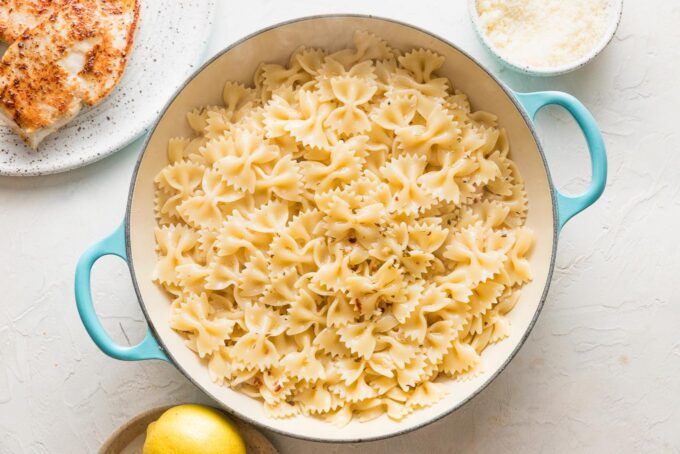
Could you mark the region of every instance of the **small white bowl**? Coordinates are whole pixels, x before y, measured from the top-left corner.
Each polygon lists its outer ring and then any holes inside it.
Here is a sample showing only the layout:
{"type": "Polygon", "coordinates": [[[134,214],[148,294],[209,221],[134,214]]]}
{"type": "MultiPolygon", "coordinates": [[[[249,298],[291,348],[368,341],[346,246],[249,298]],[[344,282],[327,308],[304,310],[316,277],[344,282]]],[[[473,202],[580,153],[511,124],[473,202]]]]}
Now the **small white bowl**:
{"type": "Polygon", "coordinates": [[[475,29],[481,41],[491,54],[507,67],[515,71],[534,76],[554,76],[568,73],[580,68],[588,63],[592,60],[607,46],[614,36],[619,25],[621,19],[623,8],[623,0],[609,0],[609,9],[608,28],[597,45],[587,54],[581,58],[570,63],[563,65],[551,67],[536,67],[520,64],[505,57],[497,51],[484,32],[480,23],[479,16],[477,9],[477,0],[468,0],[469,10],[470,16],[475,29]]]}

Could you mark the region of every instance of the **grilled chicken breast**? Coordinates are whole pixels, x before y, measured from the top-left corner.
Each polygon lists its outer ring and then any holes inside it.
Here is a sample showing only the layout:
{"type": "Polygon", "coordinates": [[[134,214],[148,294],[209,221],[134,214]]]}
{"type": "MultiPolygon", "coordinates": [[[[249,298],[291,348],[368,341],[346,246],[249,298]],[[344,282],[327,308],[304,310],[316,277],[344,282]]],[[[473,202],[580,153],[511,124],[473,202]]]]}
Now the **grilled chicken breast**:
{"type": "Polygon", "coordinates": [[[77,115],[83,106],[93,106],[106,97],[115,87],[123,73],[132,44],[139,12],[138,0],[66,0],[62,6],[49,14],[36,26],[23,32],[8,49],[0,61],[0,118],[22,136],[27,143],[34,148],[48,135],[64,125],[77,115]]]}
{"type": "Polygon", "coordinates": [[[0,0],[0,40],[11,43],[17,40],[25,30],[32,29],[66,3],[66,0],[0,0]]]}

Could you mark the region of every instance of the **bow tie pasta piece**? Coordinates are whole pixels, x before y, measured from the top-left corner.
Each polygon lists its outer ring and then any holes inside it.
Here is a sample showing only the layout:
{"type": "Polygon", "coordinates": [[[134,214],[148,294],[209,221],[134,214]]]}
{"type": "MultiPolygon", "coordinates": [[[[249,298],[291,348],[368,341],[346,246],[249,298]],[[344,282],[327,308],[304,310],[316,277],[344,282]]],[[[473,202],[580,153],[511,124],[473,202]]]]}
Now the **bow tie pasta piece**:
{"type": "Polygon", "coordinates": [[[346,286],[345,282],[347,277],[352,274],[349,265],[350,256],[346,248],[343,248],[341,244],[335,243],[323,256],[319,257],[318,269],[313,275],[313,281],[318,284],[323,288],[333,292],[340,291],[344,291],[346,286]]]}
{"type": "Polygon", "coordinates": [[[302,69],[312,76],[318,76],[327,53],[324,49],[308,48],[302,47],[293,53],[293,56],[296,60],[302,69]]]}
{"type": "Polygon", "coordinates": [[[302,407],[302,411],[306,414],[319,414],[328,412],[337,407],[336,402],[340,403],[338,399],[324,386],[320,387],[308,388],[300,392],[299,399],[302,407]]]}
{"type": "Polygon", "coordinates": [[[167,150],[167,155],[169,163],[173,164],[187,159],[188,156],[185,153],[186,150],[191,141],[190,139],[180,137],[176,137],[169,140],[167,150]]]}
{"type": "Polygon", "coordinates": [[[191,128],[197,135],[201,135],[205,134],[208,126],[208,117],[211,112],[217,112],[221,110],[221,107],[213,106],[206,106],[208,107],[194,109],[188,112],[186,116],[187,122],[191,128]]]}
{"type": "Polygon", "coordinates": [[[225,109],[228,114],[228,118],[233,122],[238,121],[239,117],[239,112],[246,110],[255,102],[256,95],[253,89],[245,87],[243,84],[234,82],[226,82],[223,91],[223,98],[225,109]]]}
{"type": "Polygon", "coordinates": [[[302,172],[305,184],[308,188],[317,193],[324,192],[334,189],[343,184],[347,184],[361,177],[361,171],[365,146],[367,139],[365,136],[356,136],[346,141],[341,141],[331,148],[329,162],[308,160],[301,163],[302,172]]]}
{"type": "Polygon", "coordinates": [[[271,200],[248,214],[248,218],[250,229],[260,233],[274,234],[281,231],[286,225],[290,216],[289,206],[286,202],[274,200],[271,200]]]}
{"type": "Polygon", "coordinates": [[[376,311],[378,305],[381,301],[386,304],[403,301],[406,294],[405,282],[403,271],[397,266],[395,258],[384,263],[371,275],[371,264],[366,264],[357,272],[351,274],[346,277],[344,290],[350,297],[355,304],[361,315],[369,316],[376,311]]]}
{"type": "Polygon", "coordinates": [[[194,257],[192,261],[176,266],[176,272],[178,280],[178,286],[188,292],[198,294],[207,292],[206,281],[211,272],[209,267],[197,262],[194,257]]]}
{"type": "Polygon", "coordinates": [[[264,290],[257,300],[264,305],[276,308],[284,308],[297,298],[299,291],[295,286],[300,276],[295,269],[287,269],[277,274],[270,273],[270,281],[264,288],[264,290]]]}
{"type": "Polygon", "coordinates": [[[223,148],[223,157],[216,161],[213,166],[225,180],[229,184],[240,190],[250,193],[254,193],[256,188],[258,176],[257,170],[276,159],[278,155],[278,151],[276,147],[266,143],[262,137],[247,131],[240,131],[220,144],[223,148]]]}
{"type": "Polygon", "coordinates": [[[307,243],[318,237],[323,237],[326,227],[323,221],[323,214],[316,208],[312,209],[306,210],[293,217],[289,223],[287,224],[286,231],[290,237],[302,244],[307,243]]]}
{"type": "Polygon", "coordinates": [[[327,149],[331,146],[332,136],[324,125],[333,108],[332,103],[322,101],[316,93],[301,90],[299,92],[299,101],[297,113],[297,117],[286,121],[283,129],[293,137],[300,143],[306,146],[327,149]]]}
{"type": "Polygon", "coordinates": [[[412,393],[406,403],[406,406],[412,409],[424,408],[432,405],[440,400],[448,394],[446,387],[440,383],[428,381],[414,388],[412,393]]]}
{"type": "Polygon", "coordinates": [[[454,341],[453,346],[444,357],[440,370],[446,374],[452,376],[460,375],[471,370],[481,362],[481,358],[472,345],[458,341],[454,341]]]}
{"type": "Polygon", "coordinates": [[[448,80],[445,78],[432,79],[424,83],[419,83],[410,76],[401,72],[394,72],[389,79],[390,89],[396,92],[406,92],[416,94],[419,98],[423,97],[435,99],[440,99],[444,100],[448,94],[448,80]]]}
{"type": "Polygon", "coordinates": [[[238,211],[234,211],[223,223],[218,233],[216,244],[219,256],[227,256],[241,252],[252,254],[269,244],[275,233],[286,224],[289,216],[288,206],[285,202],[271,201],[248,213],[244,216],[238,211]]]}
{"type": "Polygon", "coordinates": [[[316,269],[316,266],[319,248],[325,248],[326,245],[321,238],[317,238],[311,241],[302,244],[296,240],[286,232],[283,232],[274,237],[271,243],[270,264],[270,271],[274,273],[280,272],[287,269],[294,268],[301,274],[312,272],[316,269]]]}
{"type": "Polygon", "coordinates": [[[298,381],[289,376],[283,367],[279,366],[274,366],[268,369],[268,373],[263,375],[259,389],[262,396],[265,402],[273,405],[286,399],[295,391],[298,381]]]}
{"type": "Polygon", "coordinates": [[[233,212],[224,222],[218,233],[216,241],[217,254],[220,256],[228,256],[240,253],[249,254],[255,253],[261,247],[265,247],[271,239],[272,235],[264,234],[252,230],[250,222],[238,212],[233,212]]]}
{"type": "Polygon", "coordinates": [[[511,228],[518,228],[524,225],[526,221],[528,209],[528,200],[526,192],[522,184],[517,184],[510,187],[510,195],[504,196],[489,195],[489,200],[497,202],[501,205],[508,208],[509,213],[504,222],[504,224],[511,228]]]}
{"type": "Polygon", "coordinates": [[[205,276],[206,283],[205,288],[209,290],[224,290],[230,287],[236,287],[241,279],[241,266],[239,260],[234,256],[228,256],[224,257],[216,257],[209,263],[208,267],[209,273],[205,276]]]}
{"type": "Polygon", "coordinates": [[[453,303],[443,290],[434,285],[429,285],[420,295],[415,309],[411,314],[399,328],[401,333],[405,338],[416,341],[421,345],[424,341],[427,333],[428,325],[428,314],[436,313],[453,303]]]}
{"type": "Polygon", "coordinates": [[[426,116],[424,125],[413,125],[401,128],[396,131],[397,141],[400,147],[407,153],[413,153],[421,155],[427,155],[436,147],[442,149],[446,149],[455,146],[457,140],[460,136],[460,130],[458,126],[451,116],[446,112],[444,108],[437,104],[431,110],[426,116]]]}
{"type": "Polygon", "coordinates": [[[256,186],[256,191],[264,191],[268,193],[270,197],[274,195],[281,199],[293,202],[302,202],[302,197],[303,184],[301,170],[299,164],[290,157],[290,155],[286,155],[279,159],[274,165],[270,172],[260,168],[256,168],[257,177],[256,186]]]}
{"type": "Polygon", "coordinates": [[[477,222],[481,222],[486,228],[499,229],[505,227],[513,227],[510,225],[506,224],[510,211],[510,207],[499,202],[491,200],[483,200],[467,206],[462,215],[470,219],[462,221],[467,225],[471,225],[477,222]]]}
{"type": "Polygon", "coordinates": [[[381,175],[386,181],[390,188],[392,195],[392,199],[388,208],[389,210],[407,214],[413,214],[431,206],[434,200],[431,192],[423,185],[418,181],[424,173],[427,164],[425,156],[417,156],[405,155],[393,159],[386,163],[380,170],[381,175]]]}
{"type": "Polygon", "coordinates": [[[410,93],[398,93],[390,95],[380,103],[378,107],[373,110],[371,118],[377,125],[386,130],[394,131],[409,125],[413,119],[416,113],[416,98],[410,93]]]}
{"type": "Polygon", "coordinates": [[[332,84],[333,79],[344,77],[350,77],[361,81],[371,86],[376,85],[376,77],[374,64],[370,60],[359,63],[351,67],[348,71],[338,62],[331,57],[327,57],[323,65],[319,70],[319,76],[316,81],[316,86],[319,96],[322,101],[331,101],[336,99],[332,84]]]}
{"type": "Polygon", "coordinates": [[[293,376],[302,380],[312,383],[322,380],[326,377],[326,372],[323,365],[318,358],[320,352],[316,347],[304,345],[301,350],[289,353],[283,356],[280,363],[285,369],[289,375],[293,376]]]}
{"type": "Polygon", "coordinates": [[[384,40],[366,31],[356,31],[353,39],[354,49],[349,48],[338,51],[330,55],[328,58],[338,62],[346,68],[350,68],[361,61],[378,60],[384,60],[394,57],[395,51],[384,40]]]}
{"type": "Polygon", "coordinates": [[[454,301],[467,303],[472,292],[471,288],[465,267],[456,267],[455,264],[448,267],[454,269],[444,274],[437,275],[434,280],[441,290],[445,291],[448,296],[454,301]]]}
{"type": "Polygon", "coordinates": [[[410,361],[406,363],[404,367],[396,370],[396,375],[398,384],[401,390],[408,392],[412,388],[413,388],[420,382],[428,367],[426,356],[422,351],[419,351],[410,361]]]}
{"type": "Polygon", "coordinates": [[[301,59],[298,58],[300,52],[296,52],[291,55],[290,61],[287,66],[276,64],[262,63],[255,74],[255,82],[256,88],[260,88],[265,94],[270,93],[279,87],[284,86],[295,86],[312,80],[312,75],[305,69],[301,63],[301,59]]]}
{"type": "Polygon", "coordinates": [[[186,161],[180,161],[166,167],[155,177],[154,181],[160,191],[165,197],[162,198],[163,203],[157,207],[157,213],[177,218],[180,217],[176,210],[178,205],[196,191],[199,187],[201,183],[206,169],[202,165],[186,161]]]}
{"type": "Polygon", "coordinates": [[[432,364],[438,364],[450,348],[453,341],[458,337],[458,333],[454,326],[453,320],[440,320],[428,326],[423,344],[423,349],[428,361],[432,364]]]}
{"type": "Polygon", "coordinates": [[[225,109],[222,108],[218,109],[207,111],[205,116],[204,137],[207,139],[211,139],[218,138],[228,133],[235,124],[231,120],[233,114],[225,109]]]}
{"type": "Polygon", "coordinates": [[[291,401],[282,400],[282,401],[274,405],[266,403],[264,405],[266,415],[271,418],[278,419],[285,419],[293,417],[300,414],[299,406],[291,401]]]}
{"type": "Polygon", "coordinates": [[[317,308],[318,300],[318,296],[308,291],[301,291],[287,312],[289,326],[285,334],[292,335],[303,333],[312,327],[318,327],[323,325],[325,321],[325,313],[326,307],[317,308]]]}
{"type": "Polygon", "coordinates": [[[349,385],[343,382],[341,382],[330,385],[331,391],[341,400],[346,403],[357,403],[376,397],[377,395],[376,391],[367,383],[365,377],[362,375],[355,381],[349,385]]]}
{"type": "Polygon", "coordinates": [[[286,328],[283,318],[276,312],[257,304],[245,304],[244,309],[244,317],[247,333],[237,339],[231,351],[233,356],[246,365],[260,370],[264,370],[274,364],[280,356],[271,338],[280,335],[286,328]]]}
{"type": "Polygon", "coordinates": [[[328,326],[320,331],[314,339],[313,344],[334,358],[341,357],[347,357],[351,355],[351,351],[343,344],[336,329],[330,326],[328,326]]]}
{"type": "Polygon", "coordinates": [[[208,363],[208,372],[213,382],[223,385],[228,385],[230,381],[240,368],[241,370],[244,366],[238,363],[230,354],[230,349],[224,346],[220,346],[209,358],[208,363]]]}
{"type": "Polygon", "coordinates": [[[350,323],[337,329],[340,336],[340,341],[353,353],[362,358],[369,359],[375,350],[377,334],[385,330],[380,322],[362,322],[358,323],[350,323]]]}
{"type": "Polygon", "coordinates": [[[326,322],[327,326],[336,328],[345,325],[350,322],[355,320],[358,315],[358,310],[355,304],[350,303],[350,299],[344,294],[340,292],[327,297],[328,303],[327,319],[326,322]]]}
{"type": "Polygon", "coordinates": [[[413,312],[418,305],[424,289],[425,284],[423,280],[416,279],[412,282],[406,284],[404,291],[404,298],[400,301],[393,301],[390,307],[391,314],[395,317],[400,324],[403,325],[413,312]]]}
{"type": "Polygon", "coordinates": [[[200,295],[192,294],[188,295],[185,301],[181,302],[175,306],[171,319],[171,327],[179,331],[189,332],[194,336],[196,349],[197,352],[201,358],[213,353],[229,339],[235,325],[234,321],[224,317],[215,316],[214,309],[208,301],[207,295],[204,293],[200,295]]]}
{"type": "Polygon", "coordinates": [[[236,81],[224,84],[222,105],[194,109],[186,115],[193,137],[170,139],[167,150],[168,165],[157,174],[155,200],[157,261],[152,278],[170,295],[171,327],[205,363],[211,380],[262,401],[266,414],[272,418],[317,417],[342,426],[353,420],[365,421],[386,415],[397,422],[445,397],[447,380],[468,378],[482,371],[485,348],[514,334],[507,314],[521,301],[521,287],[532,280],[530,257],[534,236],[527,226],[528,199],[501,117],[475,110],[464,93],[452,90],[450,81],[436,74],[445,64],[443,57],[427,49],[394,50],[380,38],[362,31],[355,33],[352,48],[330,51],[302,47],[293,52],[287,64],[263,63],[254,75],[252,88],[236,81]]]}
{"type": "Polygon", "coordinates": [[[252,132],[262,132],[264,127],[265,113],[264,107],[260,105],[252,106],[248,105],[248,107],[240,109],[236,121],[229,130],[234,130],[238,129],[245,130],[252,132]]]}
{"type": "Polygon", "coordinates": [[[493,280],[488,280],[477,285],[473,290],[468,304],[470,308],[467,314],[468,318],[471,319],[485,315],[498,300],[498,299],[503,292],[505,286],[502,284],[493,280]]]}
{"type": "Polygon", "coordinates": [[[534,238],[533,232],[527,228],[520,228],[514,234],[514,242],[507,254],[508,260],[506,264],[506,272],[509,280],[508,285],[522,284],[532,280],[532,275],[530,265],[527,256],[533,246],[534,238]]]}
{"type": "Polygon", "coordinates": [[[480,355],[487,345],[497,343],[506,338],[510,335],[510,323],[507,317],[499,315],[494,312],[490,312],[489,315],[485,315],[484,330],[479,338],[485,342],[480,341],[477,345],[473,345],[480,355]]]}
{"type": "Polygon", "coordinates": [[[237,207],[241,207],[245,205],[241,202],[245,195],[227,184],[220,173],[212,170],[209,170],[204,173],[201,185],[201,190],[184,200],[176,209],[177,212],[186,223],[197,228],[204,228],[210,230],[217,230],[221,225],[223,220],[224,214],[232,211],[237,207]]]}
{"type": "Polygon", "coordinates": [[[264,122],[265,136],[270,139],[273,139],[287,136],[289,132],[286,127],[290,121],[301,119],[301,113],[296,109],[297,105],[297,97],[295,92],[291,90],[287,90],[281,93],[275,93],[264,107],[264,122]]]}
{"type": "Polygon", "coordinates": [[[244,297],[254,297],[262,294],[266,286],[269,282],[269,266],[267,258],[263,252],[258,250],[252,254],[245,263],[241,272],[238,284],[239,294],[244,297]]]}
{"type": "Polygon", "coordinates": [[[486,184],[487,189],[495,195],[507,197],[512,195],[512,188],[516,178],[515,173],[509,161],[501,156],[500,152],[496,151],[489,156],[489,160],[495,163],[499,170],[499,175],[494,179],[486,184]]]}
{"type": "Polygon", "coordinates": [[[452,242],[446,248],[444,257],[455,262],[457,268],[464,269],[468,282],[473,285],[489,279],[500,271],[507,257],[507,253],[512,245],[512,239],[506,235],[485,229],[479,225],[475,225],[466,228],[455,234],[452,242]]]}
{"type": "Polygon", "coordinates": [[[377,203],[373,203],[365,205],[358,203],[351,204],[352,201],[356,202],[356,199],[350,201],[335,195],[324,210],[326,214],[325,221],[327,226],[327,231],[328,235],[336,239],[341,240],[347,238],[356,238],[363,243],[371,243],[376,237],[377,231],[377,227],[382,224],[386,218],[384,205],[377,203]]]}
{"type": "Polygon", "coordinates": [[[417,49],[398,57],[398,60],[401,66],[412,74],[413,78],[419,83],[425,83],[430,81],[433,74],[436,71],[443,65],[445,60],[443,56],[437,54],[429,50],[423,49],[417,49]]]}
{"type": "Polygon", "coordinates": [[[431,254],[440,248],[448,236],[448,229],[442,227],[441,219],[437,218],[423,218],[422,221],[410,224],[407,228],[408,230],[408,246],[413,250],[420,250],[431,254]]]}
{"type": "Polygon", "coordinates": [[[178,278],[176,268],[180,265],[191,262],[189,255],[190,251],[196,246],[198,238],[197,233],[189,228],[181,225],[168,225],[170,226],[156,227],[155,234],[159,258],[153,273],[153,279],[162,284],[169,284],[178,283],[178,278]]]}
{"type": "Polygon", "coordinates": [[[349,135],[366,132],[370,128],[371,124],[367,114],[361,107],[368,103],[376,92],[377,88],[374,84],[368,83],[366,79],[361,79],[349,76],[331,78],[331,86],[334,97],[340,105],[333,110],[325,120],[324,125],[331,128],[341,135],[349,135]]]}
{"type": "Polygon", "coordinates": [[[470,180],[470,176],[479,169],[479,164],[471,159],[463,157],[459,157],[457,153],[448,151],[445,155],[440,169],[427,172],[419,176],[417,181],[431,193],[435,197],[440,201],[453,203],[457,205],[461,204],[461,198],[468,196],[474,192],[474,188],[470,180]]]}

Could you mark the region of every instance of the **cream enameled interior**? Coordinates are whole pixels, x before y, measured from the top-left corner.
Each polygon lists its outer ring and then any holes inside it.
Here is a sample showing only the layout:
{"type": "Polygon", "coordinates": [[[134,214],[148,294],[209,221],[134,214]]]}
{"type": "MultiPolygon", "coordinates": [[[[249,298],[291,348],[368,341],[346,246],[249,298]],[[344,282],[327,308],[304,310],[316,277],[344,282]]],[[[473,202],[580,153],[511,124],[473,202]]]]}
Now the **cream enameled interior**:
{"type": "Polygon", "coordinates": [[[434,37],[405,25],[374,18],[336,17],[306,19],[273,28],[250,38],[233,47],[211,63],[184,88],[163,115],[146,148],[137,175],[130,206],[130,246],[135,275],[144,308],[159,339],[176,363],[190,378],[227,409],[268,428],[304,438],[332,440],[357,440],[389,436],[421,425],[449,412],[471,396],[493,377],[519,346],[538,309],[550,271],[554,237],[553,209],[548,177],[536,141],[523,117],[503,89],[480,67],[461,52],[434,37]],[[226,80],[249,82],[255,69],[261,61],[287,62],[292,51],[302,45],[335,49],[350,45],[353,32],[358,29],[368,30],[386,39],[392,46],[404,49],[423,46],[446,56],[446,61],[441,74],[450,78],[454,85],[468,95],[475,110],[485,110],[498,115],[500,123],[509,133],[513,158],[524,177],[529,198],[529,213],[527,223],[536,233],[536,245],[531,257],[534,281],[523,289],[519,305],[511,312],[512,334],[508,339],[485,350],[483,357],[485,372],[470,381],[448,381],[450,395],[433,407],[416,412],[401,422],[395,422],[384,416],[366,423],[352,422],[342,429],[316,419],[301,417],[285,420],[268,419],[265,415],[261,403],[235,391],[212,383],[206,368],[197,355],[185,346],[181,337],[169,328],[170,300],[151,280],[155,261],[153,180],[158,171],[167,164],[166,149],[168,138],[191,134],[185,120],[186,112],[195,107],[220,104],[223,85],[226,80]]]}

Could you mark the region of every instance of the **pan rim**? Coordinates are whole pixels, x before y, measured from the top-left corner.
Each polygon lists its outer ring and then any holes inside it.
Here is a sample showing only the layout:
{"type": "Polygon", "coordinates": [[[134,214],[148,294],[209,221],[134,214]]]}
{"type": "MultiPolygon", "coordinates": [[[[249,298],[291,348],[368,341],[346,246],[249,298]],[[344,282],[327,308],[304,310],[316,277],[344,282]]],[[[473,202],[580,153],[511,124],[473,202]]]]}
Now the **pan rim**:
{"type": "Polygon", "coordinates": [[[125,246],[132,283],[141,309],[156,340],[174,366],[192,383],[228,413],[260,428],[293,438],[315,442],[345,444],[382,440],[406,434],[424,427],[442,419],[463,407],[491,384],[507,367],[521,349],[532,331],[543,308],[550,286],[555,263],[559,231],[556,192],[546,158],[532,120],[514,95],[513,91],[476,59],[456,45],[436,34],[414,25],[397,20],[373,15],[335,13],[300,17],[274,24],[256,31],[228,45],[218,52],[197,69],[175,92],[158,115],[147,135],[136,162],[131,179],[125,216],[125,246]],[[343,18],[356,18],[383,21],[409,28],[432,37],[449,46],[466,57],[494,81],[513,104],[524,120],[535,142],[547,177],[552,205],[553,227],[552,247],[549,267],[544,288],[533,316],[515,348],[489,378],[467,397],[440,414],[409,427],[391,432],[368,437],[329,438],[312,436],[287,431],[268,425],[265,420],[258,420],[233,409],[225,404],[196,380],[191,374],[176,361],[170,349],[166,347],[146,309],[136,277],[130,239],[131,224],[130,222],[133,198],[135,191],[139,169],[148,148],[149,143],[166,112],[183,90],[201,73],[213,63],[234,48],[257,36],[277,28],[305,21],[324,19],[341,19],[343,18]]]}

